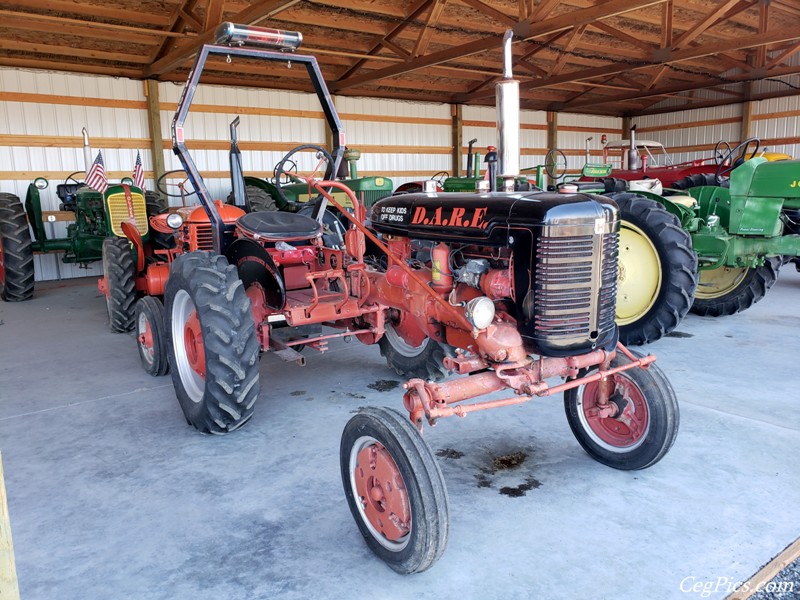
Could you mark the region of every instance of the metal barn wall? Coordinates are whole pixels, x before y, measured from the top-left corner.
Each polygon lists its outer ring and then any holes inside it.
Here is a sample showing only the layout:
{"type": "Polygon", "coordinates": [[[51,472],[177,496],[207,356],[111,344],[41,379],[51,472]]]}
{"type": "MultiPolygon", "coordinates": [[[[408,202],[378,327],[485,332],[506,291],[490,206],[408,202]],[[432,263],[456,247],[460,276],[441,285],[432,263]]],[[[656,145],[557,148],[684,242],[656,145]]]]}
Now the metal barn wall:
{"type": "Polygon", "coordinates": [[[751,135],[758,137],[762,140],[762,144],[767,146],[770,151],[786,153],[795,158],[800,158],[800,96],[787,97],[765,100],[754,103],[751,130],[751,135]]]}
{"type": "MultiPolygon", "coordinates": [[[[15,193],[24,201],[28,184],[37,176],[45,176],[50,182],[50,187],[41,194],[43,210],[57,210],[59,202],[55,194],[55,186],[71,173],[84,170],[81,129],[87,127],[93,141],[94,154],[101,148],[107,174],[112,181],[131,174],[136,155],[136,148],[141,148],[143,160],[149,162],[149,140],[142,84],[133,80],[0,68],[0,191],[15,193]],[[114,101],[127,101],[140,100],[141,109],[119,109],[113,106],[114,101]],[[119,147],[118,140],[138,140],[142,142],[119,147]],[[93,100],[109,106],[86,106],[93,100]]],[[[65,278],[102,274],[101,264],[95,263],[87,269],[62,263],[58,254],[35,256],[35,271],[37,280],[65,278]]],[[[48,236],[61,237],[66,236],[66,225],[62,223],[49,223],[45,225],[48,236]]]]}
{"type": "Polygon", "coordinates": [[[585,152],[587,145],[590,151],[591,162],[602,163],[602,147],[601,138],[604,133],[608,140],[620,139],[622,134],[622,119],[618,117],[613,117],[567,113],[560,113],[557,118],[558,132],[558,141],[557,148],[566,154],[567,164],[567,174],[579,174],[585,162],[585,152]]]}

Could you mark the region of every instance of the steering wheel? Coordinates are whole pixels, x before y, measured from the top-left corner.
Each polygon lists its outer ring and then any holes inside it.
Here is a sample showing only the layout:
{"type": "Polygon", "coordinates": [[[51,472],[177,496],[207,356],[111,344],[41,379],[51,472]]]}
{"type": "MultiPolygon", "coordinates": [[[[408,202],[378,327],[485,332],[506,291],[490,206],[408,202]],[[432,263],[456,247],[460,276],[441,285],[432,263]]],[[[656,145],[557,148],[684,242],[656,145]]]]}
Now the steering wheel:
{"type": "MultiPolygon", "coordinates": [[[[274,180],[276,189],[283,202],[290,205],[297,204],[294,200],[290,200],[286,195],[282,186],[286,184],[281,182],[283,176],[291,177],[286,167],[290,162],[296,171],[298,163],[291,158],[300,152],[312,150],[316,152],[315,157],[319,161],[312,173],[312,178],[317,171],[323,159],[326,163],[324,179],[328,180],[332,177],[334,160],[328,150],[320,146],[311,144],[305,144],[296,147],[289,151],[276,165],[274,171],[274,180]]],[[[309,198],[309,203],[316,202],[322,196],[319,194],[313,198],[309,198]]]]}
{"type": "Polygon", "coordinates": [[[727,141],[721,140],[717,142],[714,148],[714,160],[715,164],[721,164],[725,161],[723,159],[726,155],[731,153],[732,151],[730,144],[727,141]],[[723,146],[726,149],[723,153],[723,146]]]}
{"type": "Polygon", "coordinates": [[[561,150],[555,149],[551,149],[546,154],[544,167],[546,173],[551,179],[556,180],[560,179],[566,175],[567,161],[565,154],[561,150]]]}
{"type": "Polygon", "coordinates": [[[718,184],[723,177],[729,176],[730,172],[746,160],[753,158],[760,148],[760,138],[752,137],[743,141],[725,155],[721,162],[718,166],[715,173],[715,179],[718,184]],[[748,158],[746,157],[749,146],[754,144],[755,148],[748,158]],[[733,156],[741,152],[737,158],[729,163],[728,162],[733,156]]]}
{"type": "Polygon", "coordinates": [[[190,197],[196,194],[196,190],[192,188],[192,190],[188,192],[186,190],[186,183],[190,181],[187,175],[178,183],[167,183],[167,179],[178,173],[185,174],[185,170],[180,169],[166,172],[157,179],[156,184],[156,189],[165,196],[170,197],[185,198],[190,197]],[[166,189],[169,187],[177,187],[180,193],[177,194],[171,193],[166,189]]]}
{"type": "Polygon", "coordinates": [[[441,171],[436,173],[430,177],[431,180],[435,180],[440,187],[443,187],[444,180],[450,176],[449,172],[445,171],[441,171]]]}
{"type": "MultiPolygon", "coordinates": [[[[289,160],[287,163],[287,167],[281,175],[286,177],[280,184],[286,185],[294,183],[302,183],[302,180],[299,179],[296,174],[297,172],[297,165],[295,161],[289,160]]],[[[277,177],[275,175],[275,171],[273,171],[273,177],[274,181],[277,181],[277,177]]]]}
{"type": "Polygon", "coordinates": [[[72,173],[65,178],[64,183],[67,184],[71,181],[79,186],[84,185],[84,181],[78,181],[74,176],[78,174],[82,174],[84,175],[86,174],[82,171],[77,171],[72,173]]]}

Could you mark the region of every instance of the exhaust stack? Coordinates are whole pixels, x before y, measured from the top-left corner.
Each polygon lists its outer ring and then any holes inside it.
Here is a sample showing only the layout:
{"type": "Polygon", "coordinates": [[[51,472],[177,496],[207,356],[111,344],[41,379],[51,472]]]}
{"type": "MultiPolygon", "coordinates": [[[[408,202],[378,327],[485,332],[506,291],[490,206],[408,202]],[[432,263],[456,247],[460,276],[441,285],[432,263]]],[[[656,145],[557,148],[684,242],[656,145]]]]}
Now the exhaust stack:
{"type": "Polygon", "coordinates": [[[503,191],[509,192],[514,190],[514,182],[519,173],[520,143],[519,139],[520,123],[520,107],[519,82],[513,79],[512,70],[512,43],[513,31],[508,29],[503,38],[503,79],[496,84],[497,128],[499,163],[499,175],[503,180],[503,191]]]}
{"type": "Polygon", "coordinates": [[[87,129],[82,127],[83,143],[83,148],[85,167],[85,173],[87,174],[93,162],[91,154],[91,147],[89,142],[89,138],[87,129]]]}
{"type": "Polygon", "coordinates": [[[632,170],[636,170],[640,167],[640,163],[638,153],[636,149],[636,124],[630,128],[630,147],[628,153],[628,169],[632,170]]]}

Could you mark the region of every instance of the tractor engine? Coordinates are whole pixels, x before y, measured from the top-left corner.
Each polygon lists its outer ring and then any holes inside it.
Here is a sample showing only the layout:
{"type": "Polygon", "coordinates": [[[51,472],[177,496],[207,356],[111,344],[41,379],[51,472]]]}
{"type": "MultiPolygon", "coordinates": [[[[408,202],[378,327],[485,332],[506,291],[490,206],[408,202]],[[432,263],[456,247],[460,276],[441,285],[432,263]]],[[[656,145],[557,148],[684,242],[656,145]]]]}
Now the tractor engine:
{"type": "Polygon", "coordinates": [[[619,221],[615,204],[606,198],[587,194],[522,193],[510,194],[405,194],[380,200],[373,208],[372,227],[384,236],[390,251],[426,277],[429,287],[451,305],[463,307],[472,332],[442,313],[428,291],[422,289],[396,265],[388,268],[385,275],[373,275],[372,287],[376,300],[390,306],[408,309],[401,323],[395,324],[395,331],[411,345],[417,344],[421,335],[465,349],[475,349],[475,341],[491,324],[495,329],[513,325],[521,339],[516,342],[504,333],[505,352],[517,343],[516,358],[499,353],[488,357],[494,361],[519,360],[526,354],[563,357],[599,349],[612,351],[618,342],[615,313],[619,221]],[[429,264],[412,256],[411,239],[431,246],[429,264]]]}
{"type": "MultiPolygon", "coordinates": [[[[180,207],[175,213],[181,217],[180,225],[174,229],[176,237],[176,246],[184,252],[189,252],[198,250],[213,251],[213,238],[211,222],[203,206],[180,207]]],[[[239,217],[245,214],[243,210],[235,206],[226,204],[221,201],[217,200],[215,204],[225,225],[224,235],[229,245],[235,238],[235,224],[239,217]]],[[[158,218],[163,218],[164,222],[168,223],[169,217],[159,215],[158,218]]],[[[164,226],[157,226],[155,230],[164,231],[164,226]]]]}

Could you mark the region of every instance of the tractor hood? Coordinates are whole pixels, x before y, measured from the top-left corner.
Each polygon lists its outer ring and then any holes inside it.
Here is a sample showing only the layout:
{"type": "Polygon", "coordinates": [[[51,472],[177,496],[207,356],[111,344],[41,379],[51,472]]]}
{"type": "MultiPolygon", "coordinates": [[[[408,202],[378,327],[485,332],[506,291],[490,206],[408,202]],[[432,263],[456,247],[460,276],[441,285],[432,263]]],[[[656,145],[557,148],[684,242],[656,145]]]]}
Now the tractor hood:
{"type": "Polygon", "coordinates": [[[380,233],[447,242],[474,243],[507,246],[514,229],[531,227],[545,224],[549,227],[571,227],[575,229],[574,235],[605,233],[605,229],[617,220],[617,207],[609,198],[592,194],[522,193],[417,193],[392,196],[375,203],[372,213],[372,227],[380,233]]]}

